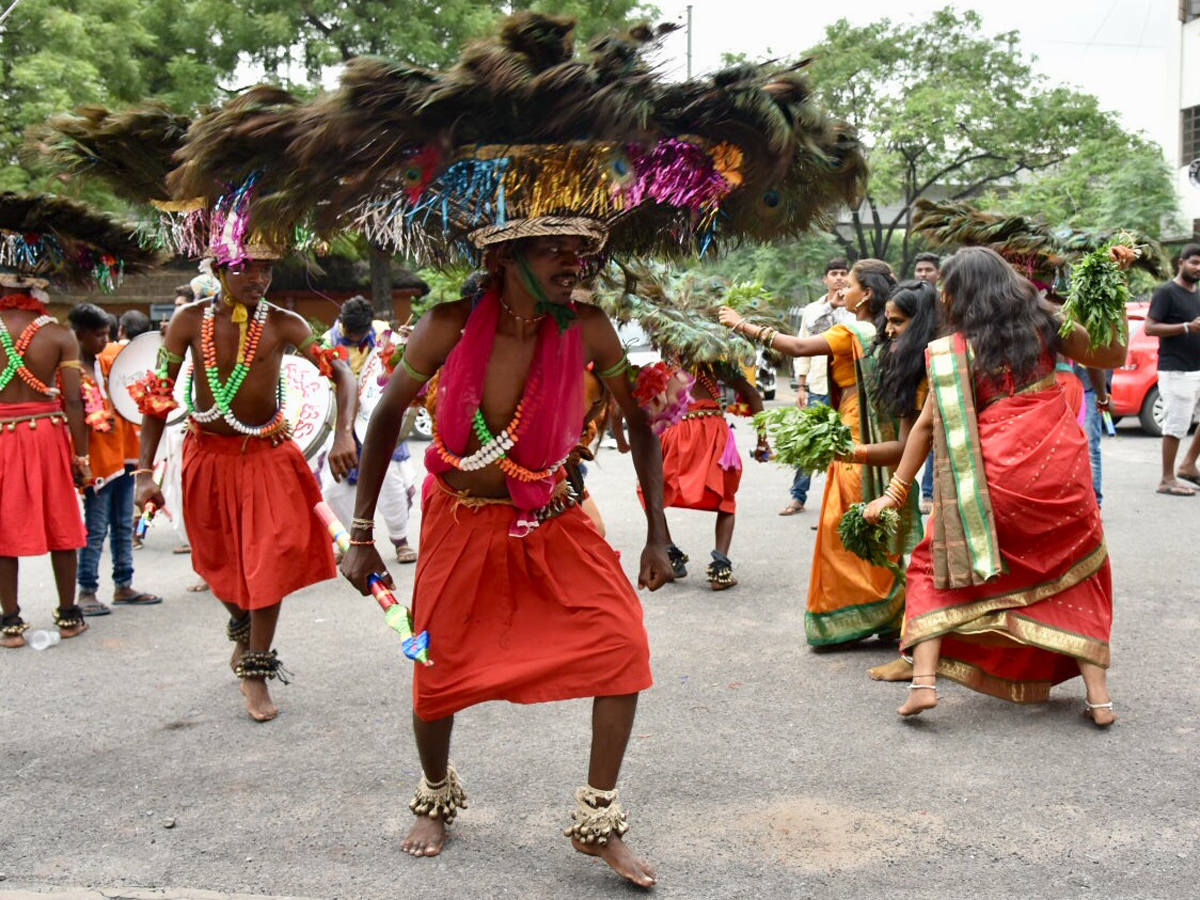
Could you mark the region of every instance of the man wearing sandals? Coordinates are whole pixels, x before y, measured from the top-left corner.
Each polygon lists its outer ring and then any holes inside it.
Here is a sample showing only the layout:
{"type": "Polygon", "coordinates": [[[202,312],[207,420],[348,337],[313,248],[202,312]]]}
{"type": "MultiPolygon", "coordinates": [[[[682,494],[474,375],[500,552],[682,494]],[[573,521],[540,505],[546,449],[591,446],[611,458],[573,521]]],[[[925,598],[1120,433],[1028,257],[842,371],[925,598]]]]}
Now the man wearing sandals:
{"type": "Polygon", "coordinates": [[[1157,493],[1179,496],[1192,496],[1197,492],[1184,481],[1200,487],[1200,472],[1197,468],[1197,458],[1200,453],[1200,429],[1194,436],[1179,468],[1174,468],[1180,442],[1186,438],[1191,424],[1200,418],[1200,293],[1196,290],[1200,277],[1200,243],[1188,243],[1180,252],[1176,277],[1155,290],[1145,322],[1145,335],[1159,338],[1158,383],[1165,410],[1162,443],[1162,473],[1157,493]]]}
{"type": "Polygon", "coordinates": [[[471,238],[484,253],[489,279],[481,297],[438,305],[420,319],[373,416],[362,452],[356,512],[342,572],[364,594],[374,573],[389,581],[371,536],[376,500],[405,410],[425,382],[440,368],[436,433],[426,457],[427,477],[422,493],[422,556],[417,568],[412,605],[416,633],[429,632],[431,667],[415,667],[413,727],[424,774],[410,807],[418,818],[401,845],[405,853],[424,858],[442,852],[447,826],[465,804],[465,793],[448,756],[455,713],[489,699],[525,703],[593,696],[591,753],[586,786],[578,789],[570,836],[577,851],[600,857],[625,878],[647,888],[657,875],[621,838],[628,829],[615,786],[641,691],[651,686],[648,641],[637,596],[622,571],[618,557],[583,513],[561,472],[561,463],[578,441],[584,367],[591,361],[628,421],[634,463],[646,498],[648,532],[638,583],[654,590],[672,578],[667,554],[660,450],[641,408],[633,400],[623,348],[607,317],[597,308],[570,302],[580,274],[580,257],[598,252],[607,236],[598,220],[535,216],[477,230],[471,238]]]}
{"type": "Polygon", "coordinates": [[[106,538],[112,555],[113,603],[117,605],[144,606],[162,603],[161,597],[133,589],[133,477],[126,472],[126,462],[136,462],[138,455],[138,436],[134,426],[116,414],[107,386],[115,354],[105,352],[110,345],[109,317],[101,308],[89,303],[73,307],[68,317],[80,346],[86,421],[90,429],[91,481],[83,487],[84,517],[87,530],[87,545],[81,550],[77,577],[79,586],[78,605],[86,617],[108,615],[112,610],[97,598],[99,567],[106,538]]]}

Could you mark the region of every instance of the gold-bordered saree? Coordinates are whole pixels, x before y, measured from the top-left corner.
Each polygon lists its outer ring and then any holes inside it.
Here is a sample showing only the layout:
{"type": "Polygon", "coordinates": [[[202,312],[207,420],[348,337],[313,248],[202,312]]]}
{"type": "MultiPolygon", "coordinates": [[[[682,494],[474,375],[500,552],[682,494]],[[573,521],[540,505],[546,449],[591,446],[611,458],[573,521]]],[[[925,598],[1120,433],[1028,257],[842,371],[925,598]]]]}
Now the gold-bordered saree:
{"type": "Polygon", "coordinates": [[[961,334],[933,342],[928,351],[930,389],[935,399],[935,490],[933,519],[927,536],[915,550],[908,570],[904,649],[932,637],[942,636],[940,674],[974,689],[1018,703],[1045,701],[1051,686],[1079,674],[1078,660],[1108,666],[1112,611],[1111,572],[1091,478],[1086,439],[1054,378],[1054,358],[1047,353],[1039,370],[1021,386],[1004,376],[982,379],[973,374],[969,349],[961,334]]]}
{"type": "MultiPolygon", "coordinates": [[[[903,619],[905,596],[904,578],[883,567],[874,566],[844,548],[837,530],[842,517],[852,504],[880,497],[892,474],[889,469],[834,461],[828,470],[813,561],[805,623],[806,639],[811,646],[827,646],[900,630],[903,619]]],[[[838,409],[842,421],[851,428],[855,441],[864,444],[895,440],[897,422],[878,412],[867,394],[874,379],[875,357],[865,353],[876,332],[869,323],[855,322],[836,327],[824,333],[834,353],[829,378],[840,390],[838,409]]],[[[902,525],[895,538],[891,559],[895,563],[912,550],[921,536],[918,500],[914,494],[902,512],[902,525]]]]}

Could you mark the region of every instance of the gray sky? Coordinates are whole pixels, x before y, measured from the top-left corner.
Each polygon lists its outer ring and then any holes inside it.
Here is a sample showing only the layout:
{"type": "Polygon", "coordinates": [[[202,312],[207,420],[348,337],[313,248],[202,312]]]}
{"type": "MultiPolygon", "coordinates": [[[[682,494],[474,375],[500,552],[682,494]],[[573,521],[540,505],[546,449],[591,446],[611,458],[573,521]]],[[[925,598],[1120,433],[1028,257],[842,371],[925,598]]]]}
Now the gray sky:
{"type": "MultiPolygon", "coordinates": [[[[1168,124],[1179,114],[1173,102],[1177,89],[1167,88],[1167,42],[1178,38],[1177,0],[977,0],[973,3],[926,0],[850,0],[841,4],[807,2],[786,4],[780,0],[693,0],[693,74],[719,68],[721,52],[745,52],[756,58],[766,55],[793,56],[821,40],[826,25],[843,17],[858,25],[886,17],[898,22],[926,17],[931,11],[950,5],[981,12],[986,34],[1019,31],[1023,52],[1038,58],[1034,66],[1055,84],[1069,84],[1099,97],[1103,108],[1117,113],[1126,129],[1141,130],[1161,144],[1169,138],[1168,124]]],[[[663,48],[668,70],[682,76],[685,70],[686,40],[682,32],[670,37],[663,48]]],[[[655,0],[664,20],[684,22],[687,0],[655,0]]]]}

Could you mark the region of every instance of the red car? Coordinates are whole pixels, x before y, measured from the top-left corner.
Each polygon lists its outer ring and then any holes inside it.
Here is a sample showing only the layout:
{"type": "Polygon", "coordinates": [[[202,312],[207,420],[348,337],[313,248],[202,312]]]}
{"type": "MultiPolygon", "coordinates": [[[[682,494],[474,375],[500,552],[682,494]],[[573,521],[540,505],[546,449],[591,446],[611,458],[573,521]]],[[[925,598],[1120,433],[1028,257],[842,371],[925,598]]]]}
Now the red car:
{"type": "Polygon", "coordinates": [[[1144,432],[1156,437],[1161,436],[1164,411],[1157,384],[1158,338],[1144,335],[1144,323],[1149,307],[1149,302],[1134,302],[1127,305],[1129,328],[1129,349],[1125,365],[1113,372],[1112,387],[1112,413],[1114,420],[1123,416],[1137,416],[1144,432]]]}

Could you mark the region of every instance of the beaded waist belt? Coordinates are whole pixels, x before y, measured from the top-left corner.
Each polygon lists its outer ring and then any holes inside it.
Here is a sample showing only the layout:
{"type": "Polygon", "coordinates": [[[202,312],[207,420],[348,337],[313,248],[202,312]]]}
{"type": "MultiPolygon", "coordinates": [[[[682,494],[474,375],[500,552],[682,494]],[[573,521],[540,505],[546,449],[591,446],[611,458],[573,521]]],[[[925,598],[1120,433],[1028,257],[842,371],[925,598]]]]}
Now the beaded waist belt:
{"type": "Polygon", "coordinates": [[[690,419],[724,415],[724,411],[718,408],[705,408],[687,412],[683,417],[683,420],[690,419]]]}
{"type": "Polygon", "coordinates": [[[28,422],[31,429],[36,429],[37,421],[43,419],[49,419],[51,425],[66,424],[67,420],[65,414],[61,412],[48,412],[6,419],[0,419],[0,427],[9,431],[14,431],[17,425],[24,422],[28,422]]]}
{"type": "MultiPolygon", "coordinates": [[[[569,482],[564,480],[557,483],[549,503],[532,512],[539,522],[544,522],[560,515],[580,501],[578,495],[569,482]]],[[[492,498],[475,496],[464,490],[456,490],[448,486],[440,477],[436,477],[436,484],[444,492],[454,497],[458,505],[473,510],[488,506],[505,505],[510,506],[514,504],[511,498],[492,498]]]]}

